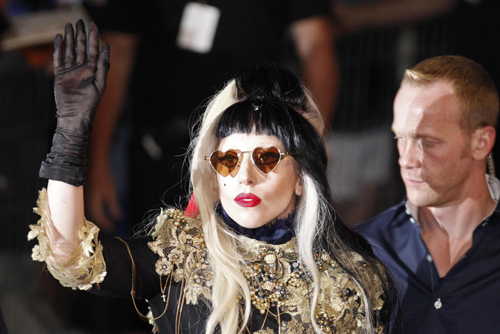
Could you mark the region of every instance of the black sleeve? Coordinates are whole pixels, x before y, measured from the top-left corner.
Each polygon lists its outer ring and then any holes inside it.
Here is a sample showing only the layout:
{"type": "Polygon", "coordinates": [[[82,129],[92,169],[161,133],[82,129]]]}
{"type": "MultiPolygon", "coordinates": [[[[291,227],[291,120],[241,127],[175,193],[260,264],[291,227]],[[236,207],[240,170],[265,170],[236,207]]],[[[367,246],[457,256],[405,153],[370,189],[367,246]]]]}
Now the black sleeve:
{"type": "Polygon", "coordinates": [[[159,277],[155,270],[155,266],[158,256],[150,250],[147,243],[151,241],[151,238],[144,238],[128,239],[124,240],[128,245],[130,249],[130,255],[125,243],[118,239],[100,232],[99,239],[103,247],[103,254],[106,265],[106,269],[107,273],[103,282],[93,287],[92,292],[97,294],[109,296],[129,298],[132,288],[132,265],[131,254],[135,263],[136,271],[136,299],[150,299],[160,291],[159,281],[159,277]]]}

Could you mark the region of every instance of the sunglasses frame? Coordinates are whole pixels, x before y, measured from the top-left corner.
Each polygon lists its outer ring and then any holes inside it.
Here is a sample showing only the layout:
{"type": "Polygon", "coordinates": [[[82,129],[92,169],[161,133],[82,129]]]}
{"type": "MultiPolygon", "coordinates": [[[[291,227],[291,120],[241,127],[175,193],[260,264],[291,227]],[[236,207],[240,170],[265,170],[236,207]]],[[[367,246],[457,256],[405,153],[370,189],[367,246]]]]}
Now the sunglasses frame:
{"type": "Polygon", "coordinates": [[[204,160],[208,162],[213,170],[222,177],[226,177],[230,175],[233,177],[235,177],[239,171],[240,166],[243,158],[243,154],[250,153],[250,159],[254,167],[260,172],[265,175],[270,173],[275,170],[284,158],[288,156],[291,157],[293,156],[286,151],[282,152],[277,146],[272,145],[264,149],[263,147],[257,147],[250,151],[241,151],[237,149],[229,149],[225,151],[217,150],[212,151],[209,155],[204,157],[204,160]],[[211,160],[213,155],[217,153],[217,152],[221,152],[225,153],[229,151],[235,151],[237,154],[238,162],[234,168],[230,173],[225,176],[218,172],[216,168],[213,165],[211,160]],[[275,166],[269,171],[267,173],[261,170],[254,161],[253,154],[257,149],[261,149],[267,152],[270,148],[275,148],[279,154],[279,159],[275,166]],[[236,172],[233,176],[234,170],[236,172]]]}

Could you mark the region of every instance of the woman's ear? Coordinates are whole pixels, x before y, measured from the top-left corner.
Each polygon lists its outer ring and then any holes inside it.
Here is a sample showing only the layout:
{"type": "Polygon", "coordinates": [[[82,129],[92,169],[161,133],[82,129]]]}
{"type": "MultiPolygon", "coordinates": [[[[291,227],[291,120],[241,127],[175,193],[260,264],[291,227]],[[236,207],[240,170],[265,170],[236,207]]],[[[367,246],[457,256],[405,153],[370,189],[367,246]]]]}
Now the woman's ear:
{"type": "Polygon", "coordinates": [[[295,190],[295,194],[298,196],[302,196],[303,192],[303,181],[302,177],[299,177],[296,183],[295,190]]]}

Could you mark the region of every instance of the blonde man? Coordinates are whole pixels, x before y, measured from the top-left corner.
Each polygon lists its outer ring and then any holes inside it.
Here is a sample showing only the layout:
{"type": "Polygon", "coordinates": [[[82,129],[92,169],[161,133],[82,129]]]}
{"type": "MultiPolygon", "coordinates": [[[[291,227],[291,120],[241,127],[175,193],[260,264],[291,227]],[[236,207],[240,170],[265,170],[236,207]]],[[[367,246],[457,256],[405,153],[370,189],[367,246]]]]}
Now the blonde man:
{"type": "Polygon", "coordinates": [[[490,153],[494,145],[496,134],[495,128],[498,112],[498,94],[490,77],[480,65],[466,58],[457,56],[441,56],[425,60],[406,72],[394,103],[394,116],[392,127],[397,143],[401,173],[406,189],[407,199],[356,229],[371,242],[375,252],[391,270],[398,284],[401,307],[400,314],[402,329],[405,333],[497,333],[500,323],[500,287],[497,283],[500,279],[500,211],[496,208],[500,191],[499,182],[494,176],[493,160],[490,153]]]}

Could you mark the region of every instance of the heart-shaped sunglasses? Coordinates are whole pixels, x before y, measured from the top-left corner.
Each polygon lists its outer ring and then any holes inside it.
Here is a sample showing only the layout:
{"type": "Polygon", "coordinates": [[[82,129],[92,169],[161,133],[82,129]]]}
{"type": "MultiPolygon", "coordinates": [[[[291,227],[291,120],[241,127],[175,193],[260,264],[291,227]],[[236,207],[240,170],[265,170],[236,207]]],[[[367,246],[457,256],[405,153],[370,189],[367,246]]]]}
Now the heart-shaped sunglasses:
{"type": "Polygon", "coordinates": [[[210,155],[205,157],[205,160],[209,162],[214,170],[220,175],[224,177],[230,175],[234,177],[237,175],[244,153],[251,153],[251,159],[252,163],[258,170],[264,174],[267,174],[273,171],[285,156],[292,156],[287,152],[281,152],[279,148],[272,146],[266,149],[259,146],[252,151],[242,151],[235,149],[230,149],[224,152],[219,150],[213,151],[210,155]]]}

